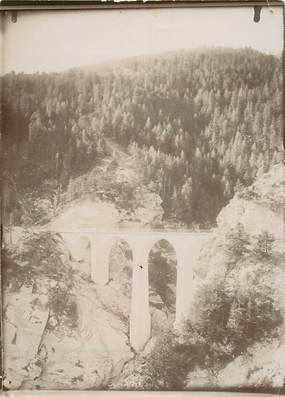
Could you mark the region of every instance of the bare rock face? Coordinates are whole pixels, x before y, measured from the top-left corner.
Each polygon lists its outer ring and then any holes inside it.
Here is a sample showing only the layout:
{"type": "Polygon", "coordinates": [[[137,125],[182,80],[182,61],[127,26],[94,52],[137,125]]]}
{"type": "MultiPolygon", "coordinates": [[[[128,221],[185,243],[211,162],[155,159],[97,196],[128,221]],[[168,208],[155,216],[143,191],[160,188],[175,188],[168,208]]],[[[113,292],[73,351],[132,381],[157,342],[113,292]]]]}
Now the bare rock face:
{"type": "Polygon", "coordinates": [[[139,225],[144,227],[149,226],[157,222],[161,222],[162,217],[164,212],[161,205],[162,201],[158,194],[149,191],[145,187],[141,187],[137,189],[136,194],[137,200],[140,204],[134,213],[134,219],[139,225]]]}
{"type": "MultiPolygon", "coordinates": [[[[94,284],[88,275],[88,267],[83,258],[79,261],[72,260],[64,243],[58,236],[48,232],[44,236],[40,230],[14,247],[7,262],[5,289],[4,345],[5,359],[4,369],[5,373],[5,387],[12,390],[43,389],[79,389],[104,389],[114,380],[118,379],[124,367],[134,356],[129,341],[129,326],[131,291],[132,259],[128,245],[123,241],[119,241],[112,249],[110,255],[110,279],[108,285],[102,286],[94,284]],[[39,262],[35,264],[35,257],[39,262]]],[[[163,303],[157,294],[152,293],[152,305],[151,310],[154,337],[169,323],[168,313],[163,310],[163,303]]]]}
{"type": "Polygon", "coordinates": [[[247,232],[251,234],[258,234],[263,231],[267,230],[277,239],[284,239],[284,221],[283,216],[284,192],[284,170],[282,164],[272,167],[270,172],[262,176],[251,186],[236,194],[226,207],[220,213],[217,218],[218,228],[225,232],[240,223],[244,226],[247,232]]]}
{"type": "MultiPolygon", "coordinates": [[[[25,381],[21,388],[27,389],[31,388],[50,389],[51,385],[56,389],[103,389],[113,377],[118,375],[126,362],[133,357],[128,341],[127,326],[117,315],[104,310],[104,305],[109,303],[101,301],[95,286],[88,287],[85,283],[78,280],[76,284],[76,294],[78,306],[78,323],[74,330],[55,327],[47,332],[42,342],[42,349],[46,352],[42,362],[42,375],[36,379],[30,378],[25,381]]],[[[112,291],[109,287],[109,299],[112,300],[112,291]]]]}
{"type": "Polygon", "coordinates": [[[226,207],[222,209],[217,218],[217,228],[213,237],[210,242],[206,245],[201,253],[199,261],[195,271],[199,278],[210,277],[218,271],[222,275],[225,270],[224,262],[226,257],[225,246],[225,239],[227,234],[239,224],[241,224],[250,237],[254,237],[265,231],[271,234],[274,238],[274,249],[284,254],[284,223],[283,208],[285,195],[284,180],[284,170],[282,164],[278,164],[271,169],[269,173],[263,175],[251,186],[236,194],[226,207]]]}
{"type": "Polygon", "coordinates": [[[104,310],[104,305],[108,304],[112,305],[112,300],[116,299],[111,288],[106,287],[109,292],[104,296],[108,296],[109,302],[101,301],[95,286],[90,286],[83,280],[77,280],[76,287],[76,294],[78,317],[76,327],[72,328],[59,323],[55,316],[51,316],[47,301],[47,296],[41,293],[33,294],[30,288],[22,287],[19,292],[10,294],[6,301],[7,309],[4,322],[5,339],[4,343],[5,357],[5,387],[12,390],[19,389],[77,389],[102,388],[107,385],[109,381],[120,373],[125,363],[133,357],[128,340],[128,328],[126,323],[114,313],[104,310]]]}
{"type": "Polygon", "coordinates": [[[44,289],[38,293],[33,293],[33,287],[26,286],[22,286],[18,292],[5,294],[5,308],[3,334],[5,335],[4,344],[5,377],[4,382],[5,387],[12,389],[18,389],[28,374],[37,377],[40,373],[40,366],[35,359],[38,353],[38,349],[49,317],[49,312],[47,295],[44,293],[44,289]]]}
{"type": "MultiPolygon", "coordinates": [[[[90,253],[88,244],[84,241],[78,243],[82,249],[82,255],[76,259],[72,259],[71,253],[58,233],[39,228],[31,232],[21,231],[15,244],[9,247],[6,260],[4,297],[5,311],[4,321],[5,387],[12,390],[43,389],[105,389],[113,380],[118,378],[124,367],[135,355],[129,343],[129,322],[131,295],[132,255],[127,244],[120,240],[110,251],[110,279],[107,285],[101,286],[94,284],[90,277],[90,253]]],[[[109,205],[102,211],[102,204],[87,200],[82,208],[74,206],[54,221],[58,229],[67,227],[87,225],[85,214],[89,213],[98,220],[101,211],[105,213],[109,205]]],[[[154,334],[158,332],[168,321],[166,312],[161,309],[162,303],[155,301],[157,307],[152,308],[154,334]]],[[[161,204],[153,202],[153,208],[161,204]]]]}
{"type": "Polygon", "coordinates": [[[120,289],[115,280],[108,285],[100,287],[88,280],[79,263],[71,265],[68,253],[61,243],[50,232],[43,235],[39,232],[26,240],[20,252],[14,247],[12,252],[6,258],[4,296],[4,383],[5,388],[12,390],[21,389],[102,389],[121,372],[124,364],[134,356],[129,344],[128,325],[129,297],[125,293],[127,280],[120,289]]]}
{"type": "Polygon", "coordinates": [[[221,371],[218,376],[218,385],[221,387],[262,387],[265,385],[268,387],[279,387],[283,384],[284,368],[284,357],[285,353],[284,346],[276,340],[270,343],[265,345],[257,343],[249,348],[246,353],[238,357],[234,360],[221,371]]]}
{"type": "Polygon", "coordinates": [[[119,221],[119,213],[114,204],[108,202],[104,202],[99,200],[93,200],[87,199],[83,201],[74,202],[66,209],[55,219],[53,220],[52,225],[54,229],[64,230],[68,230],[76,228],[92,228],[95,224],[98,229],[110,229],[114,228],[119,221]]]}
{"type": "MultiPolygon", "coordinates": [[[[273,167],[270,172],[259,177],[253,185],[236,194],[226,207],[222,209],[217,219],[217,228],[212,239],[202,250],[195,272],[195,278],[196,290],[203,288],[208,291],[211,286],[216,286],[221,279],[227,295],[245,297],[252,293],[254,306],[268,301],[272,306],[272,316],[268,317],[271,321],[274,316],[273,312],[277,310],[281,318],[285,318],[284,227],[283,207],[284,203],[284,174],[283,165],[279,164],[273,167]],[[229,236],[240,225],[244,231],[247,247],[247,251],[243,256],[236,253],[235,257],[229,255],[229,236]],[[271,255],[260,256],[256,253],[257,239],[265,232],[272,237],[271,255]]],[[[283,332],[277,327],[271,334],[255,341],[242,353],[235,357],[214,375],[206,368],[196,368],[187,375],[187,388],[215,387],[219,388],[236,387],[282,387],[285,370],[284,365],[284,341],[280,336],[283,332]]],[[[258,332],[253,323],[251,336],[258,332]]],[[[191,319],[193,324],[197,323],[197,316],[193,315],[191,319]]],[[[233,320],[238,310],[237,306],[233,311],[233,320]]],[[[261,316],[266,315],[262,311],[261,316]]]]}
{"type": "Polygon", "coordinates": [[[230,363],[216,375],[205,369],[198,369],[193,371],[188,374],[186,383],[188,389],[209,387],[210,388],[256,388],[260,387],[275,388],[282,386],[284,373],[284,345],[275,340],[270,343],[265,345],[261,343],[257,343],[249,348],[244,354],[239,356],[230,363]]]}
{"type": "Polygon", "coordinates": [[[51,225],[54,230],[76,228],[95,228],[99,230],[113,230],[122,227],[126,228],[129,227],[133,228],[148,227],[161,222],[163,214],[162,201],[159,195],[153,191],[153,189],[145,186],[142,165],[131,155],[116,143],[106,140],[107,150],[109,154],[101,163],[88,173],[74,179],[70,183],[66,191],[62,197],[62,201],[66,204],[61,208],[61,212],[56,218],[51,221],[51,225]]]}

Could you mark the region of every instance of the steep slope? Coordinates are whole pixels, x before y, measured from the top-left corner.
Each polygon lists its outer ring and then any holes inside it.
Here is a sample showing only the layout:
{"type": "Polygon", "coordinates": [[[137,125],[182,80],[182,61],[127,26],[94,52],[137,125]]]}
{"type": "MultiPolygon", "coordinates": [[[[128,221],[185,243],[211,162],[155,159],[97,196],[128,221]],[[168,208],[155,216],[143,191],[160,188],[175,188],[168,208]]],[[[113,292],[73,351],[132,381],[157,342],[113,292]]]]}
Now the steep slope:
{"type": "Polygon", "coordinates": [[[223,268],[224,258],[226,257],[225,242],[227,235],[240,224],[248,234],[248,239],[253,243],[251,239],[263,232],[271,233],[274,238],[273,246],[276,251],[282,254],[284,250],[284,171],[282,164],[279,164],[271,168],[270,172],[260,176],[250,187],[244,188],[237,192],[229,204],[222,209],[217,218],[217,230],[216,237],[211,245],[202,253],[199,265],[196,270],[198,275],[202,276],[213,271],[223,268]]]}
{"type": "MultiPolygon", "coordinates": [[[[69,252],[60,236],[54,233],[40,231],[28,232],[22,231],[15,245],[10,246],[4,252],[3,262],[4,292],[4,384],[6,388],[11,390],[22,389],[101,389],[108,388],[113,379],[118,379],[125,364],[135,356],[129,342],[129,328],[132,264],[129,251],[123,241],[119,241],[110,252],[110,280],[108,284],[100,287],[90,280],[90,265],[84,260],[71,260],[69,252]]],[[[173,321],[172,309],[167,306],[154,287],[151,292],[150,304],[154,337],[173,321]]],[[[159,258],[156,252],[156,264],[159,258]]]]}
{"type": "Polygon", "coordinates": [[[282,158],[282,58],[249,49],[216,48],[193,51],[183,51],[119,61],[115,68],[104,66],[105,74],[90,70],[74,70],[63,73],[24,75],[9,74],[1,77],[3,92],[2,148],[5,221],[19,225],[27,225],[46,222],[57,205],[59,192],[63,192],[71,180],[90,171],[105,158],[108,151],[106,140],[111,139],[126,148],[130,146],[141,162],[145,181],[161,198],[165,218],[189,226],[196,224],[206,227],[214,225],[217,214],[233,195],[239,185],[249,186],[254,180],[258,172],[266,172],[282,158]]]}
{"type": "Polygon", "coordinates": [[[67,229],[70,227],[95,227],[98,229],[107,229],[112,230],[120,227],[147,228],[162,225],[163,210],[161,205],[162,201],[158,194],[145,185],[142,166],[141,162],[121,146],[110,140],[106,140],[106,157],[95,167],[89,172],[79,177],[71,179],[66,189],[59,198],[60,205],[57,212],[59,213],[52,221],[53,227],[67,229]]]}
{"type": "MultiPolygon", "coordinates": [[[[110,252],[110,281],[106,287],[98,287],[90,281],[90,258],[88,254],[88,245],[83,247],[84,254],[80,260],[72,259],[68,250],[60,236],[55,233],[47,232],[47,228],[68,230],[75,227],[95,227],[99,229],[109,230],[121,227],[149,227],[161,219],[162,210],[159,197],[141,185],[141,174],[135,160],[118,145],[108,140],[108,157],[88,174],[73,180],[64,194],[66,199],[61,198],[61,213],[45,227],[27,228],[16,228],[13,232],[12,245],[8,244],[3,260],[4,290],[4,316],[5,386],[9,389],[49,388],[64,389],[88,389],[105,388],[113,378],[118,377],[125,363],[133,357],[133,352],[129,344],[129,321],[132,266],[127,248],[119,241],[110,252]],[[133,207],[125,208],[113,198],[121,196],[119,184],[133,189],[133,207]]],[[[153,307],[154,327],[157,333],[167,319],[166,311],[161,300],[161,309],[153,307]]],[[[156,302],[160,299],[154,291],[151,298],[156,302]]],[[[123,203],[126,207],[130,200],[123,203]]]]}
{"type": "MultiPolygon", "coordinates": [[[[204,301],[205,309],[212,313],[211,326],[214,332],[220,332],[221,338],[216,338],[215,343],[223,345],[222,335],[227,335],[229,344],[224,346],[228,351],[214,372],[209,369],[196,369],[188,374],[188,388],[213,386],[218,387],[245,387],[278,388],[282,387],[285,374],[284,349],[285,288],[284,245],[284,167],[280,164],[273,167],[270,172],[259,177],[253,185],[236,193],[234,197],[220,213],[217,220],[218,227],[216,236],[201,254],[200,261],[196,270],[197,303],[204,301]],[[219,294],[223,297],[222,306],[215,308],[207,299],[201,300],[201,294],[207,294],[209,299],[219,299],[219,294]],[[220,331],[216,322],[220,322],[220,331]]],[[[192,311],[190,318],[193,325],[199,328],[202,321],[207,321],[207,315],[197,308],[192,311]]]]}
{"type": "MultiPolygon", "coordinates": [[[[190,314],[191,328],[184,341],[166,338],[148,345],[140,372],[140,381],[136,384],[136,372],[131,385],[145,387],[144,368],[151,364],[146,388],[184,388],[187,371],[189,388],[209,383],[228,387],[228,374],[242,364],[242,373],[235,384],[253,385],[257,378],[259,385],[280,385],[280,366],[274,365],[270,374],[269,355],[281,355],[281,325],[284,314],[283,220],[284,176],[280,166],[282,133],[282,71],[281,58],[246,49],[203,49],[198,51],[181,52],[122,61],[114,68],[104,68],[104,72],[73,70],[63,74],[21,75],[11,74],[1,77],[3,92],[2,154],[3,160],[3,210],[5,223],[19,226],[19,244],[9,248],[4,259],[4,331],[6,347],[5,360],[5,385],[9,388],[42,387],[102,388],[120,384],[120,371],[133,356],[128,340],[128,321],[130,290],[130,263],[122,248],[115,249],[112,281],[104,288],[97,287],[89,281],[88,244],[80,261],[74,261],[57,235],[46,233],[43,228],[95,227],[99,229],[164,227],[171,224],[177,227],[213,226],[218,212],[216,235],[202,254],[195,275],[197,303],[190,314]],[[26,230],[43,226],[41,230],[21,235],[26,230]],[[114,355],[114,340],[119,353],[114,355]]],[[[169,325],[168,317],[173,311],[174,291],[166,297],[159,293],[161,280],[157,277],[156,290],[150,293],[156,336],[169,325]],[[163,298],[169,301],[167,310],[163,305],[163,298]]],[[[171,279],[168,285],[171,291],[175,283],[171,279]]],[[[129,367],[136,370],[136,361],[129,367]]]]}
{"type": "Polygon", "coordinates": [[[237,193],[218,216],[218,227],[214,236],[201,253],[195,272],[194,284],[189,279],[189,288],[194,288],[194,304],[182,328],[173,330],[165,328],[152,346],[126,365],[119,379],[114,379],[110,386],[114,389],[173,390],[198,389],[242,389],[281,391],[285,374],[284,351],[285,286],[284,247],[284,237],[280,219],[284,197],[284,174],[283,165],[279,164],[272,168],[269,173],[260,176],[253,185],[237,193]],[[266,221],[260,219],[263,214],[266,221]]]}
{"type": "MultiPolygon", "coordinates": [[[[9,389],[73,389],[104,388],[109,381],[120,372],[125,362],[134,356],[128,342],[129,295],[125,285],[128,280],[127,276],[124,284],[116,286],[116,277],[112,285],[101,288],[90,282],[80,268],[80,263],[70,263],[69,253],[58,236],[50,233],[36,232],[22,238],[4,254],[4,289],[4,386],[9,389]]],[[[129,266],[127,258],[121,255],[119,259],[120,267],[129,266]]]]}

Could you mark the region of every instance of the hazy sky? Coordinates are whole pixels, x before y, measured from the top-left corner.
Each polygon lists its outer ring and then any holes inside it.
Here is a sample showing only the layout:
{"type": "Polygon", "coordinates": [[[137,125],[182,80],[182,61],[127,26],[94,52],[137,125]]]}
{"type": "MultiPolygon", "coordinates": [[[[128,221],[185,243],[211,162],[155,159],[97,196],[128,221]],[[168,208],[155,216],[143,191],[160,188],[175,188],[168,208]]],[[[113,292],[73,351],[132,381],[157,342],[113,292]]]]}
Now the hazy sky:
{"type": "Polygon", "coordinates": [[[275,7],[272,13],[268,7],[263,7],[261,14],[261,20],[258,24],[253,22],[253,8],[233,8],[214,8],[208,9],[196,8],[180,9],[88,11],[32,12],[22,12],[18,14],[18,23],[13,23],[7,18],[5,23],[3,56],[4,60],[4,73],[13,70],[18,72],[53,71],[60,71],[75,66],[91,64],[108,60],[143,54],[157,53],[177,49],[187,49],[199,46],[221,46],[242,47],[249,46],[265,52],[280,54],[282,50],[282,7],[275,7]]]}

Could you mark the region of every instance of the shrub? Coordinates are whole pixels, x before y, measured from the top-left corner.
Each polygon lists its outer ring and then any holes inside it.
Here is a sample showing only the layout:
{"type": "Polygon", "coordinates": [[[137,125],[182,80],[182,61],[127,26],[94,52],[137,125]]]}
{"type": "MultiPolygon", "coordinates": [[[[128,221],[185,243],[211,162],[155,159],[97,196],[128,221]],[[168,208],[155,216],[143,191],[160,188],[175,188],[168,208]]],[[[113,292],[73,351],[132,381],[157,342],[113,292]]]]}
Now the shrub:
{"type": "Polygon", "coordinates": [[[72,269],[61,260],[63,253],[60,248],[60,241],[58,236],[48,231],[26,233],[20,246],[9,250],[4,250],[2,258],[3,262],[3,286],[11,291],[19,291],[23,285],[33,287],[33,291],[41,288],[41,285],[49,286],[48,297],[49,295],[49,308],[55,324],[63,324],[70,328],[76,326],[78,316],[76,303],[73,292],[72,269]]]}
{"type": "Polygon", "coordinates": [[[245,351],[251,344],[261,341],[265,338],[277,336],[283,320],[281,302],[278,297],[282,295],[279,279],[281,275],[281,270],[276,264],[281,259],[274,256],[271,247],[274,238],[268,233],[261,233],[257,238],[256,246],[250,250],[249,237],[243,227],[239,226],[227,236],[228,240],[226,244],[230,259],[226,266],[226,273],[221,277],[218,272],[216,277],[212,277],[201,285],[195,297],[195,324],[186,323],[184,337],[185,343],[192,338],[193,331],[201,337],[201,352],[205,357],[202,367],[215,372],[219,370],[235,357],[245,351]],[[231,266],[234,259],[235,267],[231,266]]]}
{"type": "Polygon", "coordinates": [[[192,360],[195,355],[191,353],[191,347],[194,351],[195,347],[189,345],[187,346],[180,343],[178,335],[171,329],[168,329],[160,336],[151,352],[145,357],[138,356],[136,359],[135,366],[132,370],[132,372],[128,374],[117,384],[113,387],[116,389],[149,390],[180,390],[184,389],[184,384],[187,374],[192,367],[192,360]]]}
{"type": "Polygon", "coordinates": [[[51,314],[54,320],[54,327],[52,324],[48,324],[50,329],[54,328],[59,325],[63,325],[71,330],[77,326],[78,316],[77,305],[75,299],[75,297],[68,287],[64,285],[58,283],[55,287],[51,288],[49,292],[49,306],[51,310],[51,314]]]}
{"type": "Polygon", "coordinates": [[[241,223],[238,223],[235,228],[234,228],[228,233],[226,237],[227,241],[226,246],[226,250],[228,254],[232,261],[234,261],[239,260],[242,256],[248,252],[249,252],[249,236],[244,227],[241,223]]]}
{"type": "Polygon", "coordinates": [[[256,238],[256,243],[254,249],[254,251],[258,258],[268,258],[271,256],[272,252],[272,245],[274,241],[274,236],[268,232],[266,231],[262,231],[256,238]]]}

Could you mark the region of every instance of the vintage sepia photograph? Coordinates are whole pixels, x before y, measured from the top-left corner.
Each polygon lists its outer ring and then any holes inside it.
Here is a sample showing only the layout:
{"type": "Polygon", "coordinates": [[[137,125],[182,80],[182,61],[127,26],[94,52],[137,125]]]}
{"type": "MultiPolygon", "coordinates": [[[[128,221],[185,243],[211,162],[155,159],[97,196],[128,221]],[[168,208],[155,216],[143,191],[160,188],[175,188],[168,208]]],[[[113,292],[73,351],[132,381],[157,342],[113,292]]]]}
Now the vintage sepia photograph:
{"type": "Polygon", "coordinates": [[[1,258],[3,383],[5,390],[223,390],[284,391],[285,356],[284,337],[285,296],[283,122],[283,8],[262,7],[259,21],[254,20],[254,7],[183,8],[36,11],[2,12],[1,17],[1,125],[2,254],[1,258]]]}

